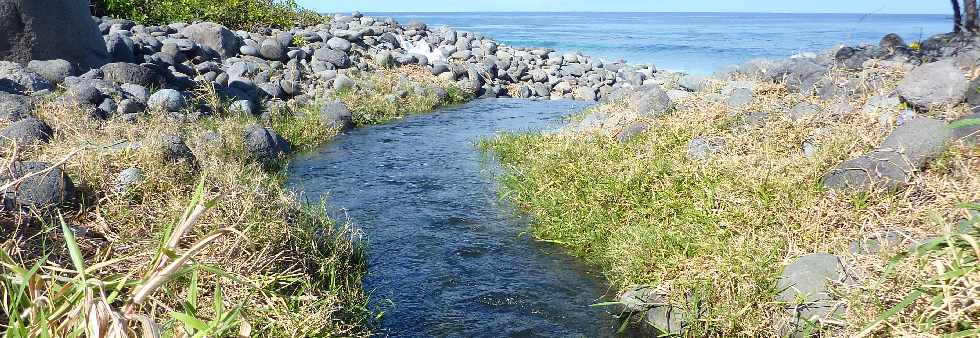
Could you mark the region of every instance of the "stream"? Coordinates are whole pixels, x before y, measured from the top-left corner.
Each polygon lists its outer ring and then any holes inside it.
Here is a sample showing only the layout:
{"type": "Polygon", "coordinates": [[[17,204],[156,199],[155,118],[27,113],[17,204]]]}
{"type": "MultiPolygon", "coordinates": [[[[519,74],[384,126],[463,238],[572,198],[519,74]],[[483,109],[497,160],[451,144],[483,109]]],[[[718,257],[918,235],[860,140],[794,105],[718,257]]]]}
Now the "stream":
{"type": "Polygon", "coordinates": [[[374,308],[385,312],[376,330],[380,335],[395,337],[613,337],[618,324],[605,308],[589,306],[603,301],[610,288],[598,273],[553,245],[534,241],[527,233],[528,221],[500,198],[493,175],[500,172],[494,161],[483,156],[476,146],[478,139],[504,131],[540,130],[559,126],[567,115],[588,107],[587,103],[567,101],[539,101],[496,99],[477,101],[428,114],[414,116],[382,125],[359,128],[340,136],[322,149],[296,157],[290,165],[288,186],[310,202],[326,199],[331,215],[340,221],[350,219],[367,240],[369,269],[364,283],[374,308]]]}

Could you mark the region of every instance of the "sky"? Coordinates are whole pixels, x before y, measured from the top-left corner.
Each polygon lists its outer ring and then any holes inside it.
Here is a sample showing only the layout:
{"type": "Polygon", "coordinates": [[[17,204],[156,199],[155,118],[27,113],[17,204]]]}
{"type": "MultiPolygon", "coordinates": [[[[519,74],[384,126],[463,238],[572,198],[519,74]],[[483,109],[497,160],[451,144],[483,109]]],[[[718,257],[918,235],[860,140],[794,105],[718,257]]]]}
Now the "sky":
{"type": "Polygon", "coordinates": [[[489,11],[608,11],[639,12],[781,12],[804,13],[857,13],[880,14],[888,13],[905,14],[947,14],[951,12],[950,1],[942,0],[749,0],[736,1],[726,0],[371,0],[367,1],[317,0],[297,0],[304,7],[323,12],[350,12],[354,10],[365,12],[444,12],[489,11]]]}

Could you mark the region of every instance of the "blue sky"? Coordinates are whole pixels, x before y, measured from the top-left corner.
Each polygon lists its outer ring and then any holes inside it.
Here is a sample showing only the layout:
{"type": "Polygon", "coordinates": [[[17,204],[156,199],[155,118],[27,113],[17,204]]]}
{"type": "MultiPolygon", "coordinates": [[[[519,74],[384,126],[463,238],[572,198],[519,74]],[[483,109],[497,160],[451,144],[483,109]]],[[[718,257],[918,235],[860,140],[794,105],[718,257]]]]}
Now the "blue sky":
{"type": "Polygon", "coordinates": [[[298,0],[303,7],[325,12],[346,12],[357,10],[364,12],[447,12],[470,11],[642,11],[665,12],[799,12],[892,13],[929,14],[945,14],[950,12],[950,2],[945,0],[744,0],[740,1],[720,0],[551,0],[372,0],[368,1],[316,0],[298,0]]]}

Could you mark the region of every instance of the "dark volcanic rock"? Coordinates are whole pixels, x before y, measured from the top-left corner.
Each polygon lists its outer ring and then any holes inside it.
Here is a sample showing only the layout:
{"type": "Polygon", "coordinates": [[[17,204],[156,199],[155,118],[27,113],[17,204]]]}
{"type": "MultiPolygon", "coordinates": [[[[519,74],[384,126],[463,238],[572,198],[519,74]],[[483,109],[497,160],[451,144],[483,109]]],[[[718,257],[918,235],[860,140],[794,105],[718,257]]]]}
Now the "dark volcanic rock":
{"type": "Polygon", "coordinates": [[[31,106],[30,101],[27,97],[20,95],[7,93],[0,91],[0,120],[4,120],[12,122],[28,117],[31,113],[31,106]]]}
{"type": "Polygon", "coordinates": [[[169,112],[176,112],[186,108],[186,101],[180,92],[172,89],[162,89],[151,95],[147,102],[147,107],[152,110],[161,110],[169,112]]]}
{"type": "Polygon", "coordinates": [[[834,283],[847,282],[849,278],[842,262],[839,257],[828,254],[819,253],[801,256],[785,268],[782,277],[778,282],[777,288],[781,291],[775,300],[785,304],[788,314],[792,317],[790,323],[792,331],[797,331],[808,322],[823,319],[828,319],[834,316],[842,314],[843,308],[840,301],[833,296],[828,286],[834,283]]]}
{"type": "Polygon", "coordinates": [[[954,133],[941,121],[919,116],[906,122],[891,133],[879,148],[865,155],[844,162],[833,169],[823,179],[824,186],[831,189],[847,189],[864,191],[875,188],[893,189],[905,185],[916,171],[920,169],[931,159],[941,154],[946,149],[946,143],[952,139],[954,133]]]}
{"type": "Polygon", "coordinates": [[[45,61],[33,60],[28,63],[28,69],[40,75],[51,83],[57,84],[63,82],[66,77],[77,75],[77,68],[71,63],[65,60],[49,60],[45,61]]]}
{"type": "Polygon", "coordinates": [[[890,49],[903,48],[907,47],[905,41],[898,35],[894,33],[890,33],[885,36],[880,40],[879,45],[881,48],[890,49]]]}
{"type": "Polygon", "coordinates": [[[324,123],[333,128],[337,128],[343,131],[353,128],[354,124],[352,118],[352,113],[343,102],[338,100],[336,101],[330,102],[323,105],[320,110],[319,117],[324,123]]]}
{"type": "Polygon", "coordinates": [[[31,60],[43,60],[64,59],[83,69],[97,68],[107,62],[108,58],[106,47],[98,28],[90,14],[87,1],[67,0],[5,0],[0,2],[0,59],[21,63],[26,63],[31,60]]]}
{"type": "Polygon", "coordinates": [[[0,61],[0,91],[11,93],[19,93],[30,94],[54,89],[53,84],[44,78],[19,64],[5,61],[0,61]]]}
{"type": "Polygon", "coordinates": [[[135,84],[146,87],[159,86],[163,81],[162,76],[154,70],[145,66],[129,63],[118,62],[104,65],[101,69],[104,75],[104,79],[118,84],[124,84],[128,83],[135,84]]]}
{"type": "Polygon", "coordinates": [[[669,112],[673,109],[673,104],[666,92],[657,85],[648,85],[640,88],[630,96],[629,103],[629,108],[639,114],[649,116],[659,116],[669,112]]]}
{"type": "Polygon", "coordinates": [[[207,22],[203,22],[187,26],[180,30],[180,34],[200,45],[208,47],[225,57],[231,57],[236,56],[241,46],[241,42],[235,34],[225,27],[215,23],[207,22]]]}
{"type": "Polygon", "coordinates": [[[246,128],[244,135],[244,142],[247,152],[256,159],[265,164],[270,164],[284,156],[290,151],[290,147],[287,141],[272,130],[261,126],[257,124],[253,124],[246,128]]]}
{"type": "Polygon", "coordinates": [[[43,174],[35,174],[46,170],[52,165],[42,162],[16,162],[11,165],[11,170],[4,170],[2,176],[2,182],[6,184],[11,181],[27,177],[24,181],[3,192],[4,208],[21,207],[43,209],[59,206],[74,200],[75,196],[75,186],[69,177],[59,168],[55,168],[43,174]]]}
{"type": "Polygon", "coordinates": [[[910,72],[899,84],[897,91],[901,98],[906,102],[917,108],[925,110],[955,105],[963,101],[966,95],[969,85],[962,71],[956,66],[952,60],[944,60],[919,66],[910,72]]]}
{"type": "Polygon", "coordinates": [[[47,143],[53,133],[52,128],[41,120],[31,117],[29,117],[15,122],[0,130],[0,143],[5,144],[9,142],[13,142],[19,146],[31,146],[43,143],[47,143]]]}

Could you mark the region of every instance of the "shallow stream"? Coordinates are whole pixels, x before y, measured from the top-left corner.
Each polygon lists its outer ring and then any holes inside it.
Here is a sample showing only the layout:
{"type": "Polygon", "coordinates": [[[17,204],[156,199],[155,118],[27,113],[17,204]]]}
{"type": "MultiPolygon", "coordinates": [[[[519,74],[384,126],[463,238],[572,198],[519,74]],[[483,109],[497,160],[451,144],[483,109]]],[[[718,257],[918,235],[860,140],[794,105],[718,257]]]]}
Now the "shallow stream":
{"type": "Polygon", "coordinates": [[[586,103],[563,101],[533,101],[500,99],[476,101],[430,114],[415,116],[383,125],[360,128],[340,136],[325,148],[298,157],[291,164],[289,186],[311,202],[325,198],[335,219],[350,219],[368,242],[369,271],[364,283],[375,308],[385,311],[378,329],[380,334],[395,337],[602,337],[615,335],[617,324],[604,308],[589,306],[602,301],[609,288],[598,274],[554,246],[532,240],[526,233],[528,222],[498,196],[493,176],[498,171],[493,161],[484,157],[475,144],[480,138],[504,131],[536,130],[557,127],[568,114],[586,108],[586,103]]]}

